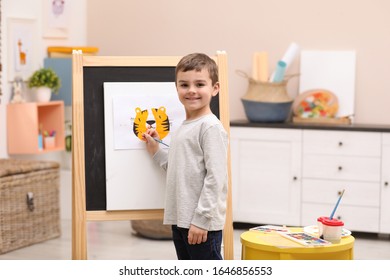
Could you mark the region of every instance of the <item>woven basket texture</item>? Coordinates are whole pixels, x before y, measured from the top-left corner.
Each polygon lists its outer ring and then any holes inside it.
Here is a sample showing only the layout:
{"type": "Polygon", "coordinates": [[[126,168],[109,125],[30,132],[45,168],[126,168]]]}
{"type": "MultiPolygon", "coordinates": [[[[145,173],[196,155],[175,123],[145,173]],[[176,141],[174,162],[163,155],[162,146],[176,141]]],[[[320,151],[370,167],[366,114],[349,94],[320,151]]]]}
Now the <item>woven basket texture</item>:
{"type": "Polygon", "coordinates": [[[0,254],[37,243],[60,236],[61,232],[60,223],[59,190],[59,164],[55,162],[33,161],[9,159],[0,159],[0,254]],[[27,193],[33,194],[33,208],[28,206],[27,199],[27,193]]]}
{"type": "Polygon", "coordinates": [[[248,87],[246,94],[241,99],[247,100],[261,102],[280,103],[278,102],[289,102],[293,100],[287,93],[286,84],[287,86],[287,81],[283,81],[278,83],[273,83],[256,81],[252,79],[249,79],[248,87]]]}
{"type": "Polygon", "coordinates": [[[141,236],[146,238],[155,239],[172,239],[172,233],[171,226],[169,225],[164,225],[162,220],[133,220],[135,221],[131,221],[131,225],[134,231],[135,231],[141,236]]]}

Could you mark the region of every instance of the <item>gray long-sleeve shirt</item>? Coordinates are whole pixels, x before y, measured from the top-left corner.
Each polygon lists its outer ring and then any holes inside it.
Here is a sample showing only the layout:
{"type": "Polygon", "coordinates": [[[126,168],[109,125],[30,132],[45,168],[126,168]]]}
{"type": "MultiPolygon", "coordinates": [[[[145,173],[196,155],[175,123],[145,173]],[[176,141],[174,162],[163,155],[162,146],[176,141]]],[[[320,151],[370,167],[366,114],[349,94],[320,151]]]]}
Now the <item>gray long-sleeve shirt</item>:
{"type": "Polygon", "coordinates": [[[218,118],[214,114],[209,114],[195,120],[185,121],[172,136],[169,151],[161,149],[155,154],[153,158],[163,169],[167,170],[164,220],[164,224],[174,224],[180,227],[189,228],[191,224],[209,231],[222,230],[225,224],[226,208],[227,186],[228,179],[227,172],[227,156],[228,138],[227,134],[218,118]]]}

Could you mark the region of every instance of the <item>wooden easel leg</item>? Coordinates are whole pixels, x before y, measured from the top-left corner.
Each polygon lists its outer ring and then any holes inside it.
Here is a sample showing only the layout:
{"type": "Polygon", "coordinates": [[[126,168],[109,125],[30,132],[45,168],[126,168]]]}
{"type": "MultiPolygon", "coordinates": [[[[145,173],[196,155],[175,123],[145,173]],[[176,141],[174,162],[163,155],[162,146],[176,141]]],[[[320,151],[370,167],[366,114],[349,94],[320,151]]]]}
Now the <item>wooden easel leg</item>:
{"type": "Polygon", "coordinates": [[[87,259],[87,248],[86,219],[86,203],[85,180],[84,138],[83,95],[83,57],[81,51],[73,51],[72,60],[73,82],[72,119],[73,124],[72,125],[72,259],[77,260],[83,260],[87,259]]]}
{"type": "Polygon", "coordinates": [[[79,219],[75,218],[73,214],[72,225],[72,259],[75,260],[86,260],[87,258],[87,240],[86,225],[86,221],[79,218],[79,219]]]}
{"type": "MultiPolygon", "coordinates": [[[[220,90],[219,94],[220,114],[220,119],[225,129],[230,136],[230,128],[229,105],[228,82],[227,53],[223,52],[217,52],[217,62],[219,70],[219,76],[220,90]]],[[[224,246],[224,259],[229,260],[234,260],[233,240],[234,236],[232,216],[232,201],[231,178],[231,169],[230,146],[228,149],[228,193],[227,198],[226,219],[225,223],[223,240],[224,246]]]]}

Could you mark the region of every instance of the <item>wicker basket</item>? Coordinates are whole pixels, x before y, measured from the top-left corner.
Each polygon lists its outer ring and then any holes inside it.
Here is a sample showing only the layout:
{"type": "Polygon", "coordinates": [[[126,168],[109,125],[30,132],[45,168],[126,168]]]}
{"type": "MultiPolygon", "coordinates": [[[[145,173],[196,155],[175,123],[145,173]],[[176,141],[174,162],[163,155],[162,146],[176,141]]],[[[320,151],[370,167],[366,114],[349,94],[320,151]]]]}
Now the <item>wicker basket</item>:
{"type": "Polygon", "coordinates": [[[9,159],[0,159],[0,254],[37,243],[60,236],[60,228],[59,185],[59,164],[54,162],[32,161],[9,159]]]}
{"type": "Polygon", "coordinates": [[[169,225],[164,225],[162,220],[133,220],[135,221],[131,221],[131,225],[134,231],[141,236],[146,238],[153,239],[159,239],[161,240],[172,239],[172,235],[171,226],[169,225]]]}

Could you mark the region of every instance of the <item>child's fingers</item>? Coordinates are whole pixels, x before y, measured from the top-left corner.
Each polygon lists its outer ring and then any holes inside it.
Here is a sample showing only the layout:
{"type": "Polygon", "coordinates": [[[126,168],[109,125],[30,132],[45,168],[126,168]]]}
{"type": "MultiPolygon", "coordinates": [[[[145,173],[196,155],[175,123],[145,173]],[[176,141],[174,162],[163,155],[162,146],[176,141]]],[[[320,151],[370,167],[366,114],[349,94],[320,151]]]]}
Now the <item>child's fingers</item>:
{"type": "Polygon", "coordinates": [[[146,133],[151,136],[153,136],[153,135],[155,132],[156,131],[152,128],[150,128],[146,130],[146,133]]]}
{"type": "Polygon", "coordinates": [[[146,133],[153,138],[159,138],[159,136],[156,130],[154,129],[147,129],[146,133]]]}
{"type": "Polygon", "coordinates": [[[144,135],[142,135],[146,142],[148,142],[153,138],[146,132],[144,133],[142,134],[144,135]]]}

